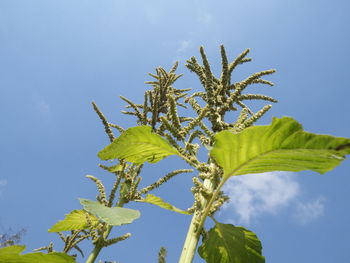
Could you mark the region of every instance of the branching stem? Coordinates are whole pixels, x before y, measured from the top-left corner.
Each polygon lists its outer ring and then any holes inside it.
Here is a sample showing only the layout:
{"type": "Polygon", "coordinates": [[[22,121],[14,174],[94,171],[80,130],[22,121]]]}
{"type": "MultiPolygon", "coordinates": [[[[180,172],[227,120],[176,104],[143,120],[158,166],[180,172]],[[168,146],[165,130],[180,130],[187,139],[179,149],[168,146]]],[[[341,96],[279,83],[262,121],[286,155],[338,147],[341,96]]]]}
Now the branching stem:
{"type": "MultiPolygon", "coordinates": [[[[104,246],[103,247],[103,242],[97,242],[93,250],[90,254],[85,263],[94,263],[97,257],[104,246]]],[[[107,240],[108,237],[113,227],[114,226],[108,226],[104,234],[101,238],[103,240],[107,240]]],[[[116,207],[123,207],[124,203],[123,198],[121,198],[118,203],[116,207]]]]}
{"type": "MultiPolygon", "coordinates": [[[[186,238],[183,248],[182,253],[179,260],[179,263],[190,263],[192,262],[196,252],[196,248],[198,244],[201,232],[206,219],[210,212],[211,207],[219,194],[222,187],[227,179],[222,179],[216,190],[211,198],[208,203],[205,199],[204,206],[205,208],[203,212],[199,217],[195,214],[193,215],[192,219],[186,238]]],[[[213,185],[211,180],[207,179],[204,181],[204,185],[210,189],[212,189],[213,185]]]]}

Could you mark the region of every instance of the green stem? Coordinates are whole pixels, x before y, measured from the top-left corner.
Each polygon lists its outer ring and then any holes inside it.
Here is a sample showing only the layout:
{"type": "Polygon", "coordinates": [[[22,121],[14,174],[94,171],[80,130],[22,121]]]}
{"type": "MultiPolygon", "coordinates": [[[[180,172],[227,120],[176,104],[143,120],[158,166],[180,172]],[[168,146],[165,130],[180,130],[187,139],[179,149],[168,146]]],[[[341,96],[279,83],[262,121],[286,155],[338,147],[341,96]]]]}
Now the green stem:
{"type": "MultiPolygon", "coordinates": [[[[186,238],[180,258],[178,263],[191,263],[193,260],[199,240],[201,232],[207,216],[208,216],[211,207],[220,192],[221,189],[226,180],[227,179],[223,179],[218,186],[216,190],[211,198],[208,203],[204,198],[202,204],[205,208],[202,215],[200,215],[198,224],[198,217],[194,214],[191,221],[186,238]]],[[[213,186],[211,180],[206,179],[203,184],[211,190],[213,186]]]]}
{"type": "MultiPolygon", "coordinates": [[[[96,259],[103,247],[99,242],[97,242],[93,250],[90,254],[85,263],[94,263],[96,259]]],[[[104,232],[102,239],[105,240],[107,239],[113,227],[113,226],[108,225],[106,232],[104,232]]],[[[122,207],[124,204],[123,198],[121,198],[116,206],[117,207],[122,207]]]]}
{"type": "Polygon", "coordinates": [[[91,263],[95,262],[96,259],[100,252],[102,248],[101,246],[95,246],[93,250],[90,254],[86,261],[86,263],[91,263]]]}

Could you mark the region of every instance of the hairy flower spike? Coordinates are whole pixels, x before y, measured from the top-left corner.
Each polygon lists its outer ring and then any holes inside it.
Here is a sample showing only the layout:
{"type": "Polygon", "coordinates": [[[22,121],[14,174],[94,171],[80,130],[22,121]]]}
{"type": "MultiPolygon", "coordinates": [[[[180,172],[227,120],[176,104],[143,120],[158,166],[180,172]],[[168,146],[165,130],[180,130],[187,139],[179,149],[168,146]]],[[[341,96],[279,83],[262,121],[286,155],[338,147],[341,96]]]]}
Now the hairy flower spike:
{"type": "Polygon", "coordinates": [[[263,95],[257,94],[245,94],[238,97],[238,98],[240,101],[245,100],[263,100],[273,102],[275,102],[276,104],[277,100],[271,97],[263,95]]]}
{"type": "Polygon", "coordinates": [[[186,136],[190,130],[194,129],[201,121],[207,114],[209,110],[209,107],[207,106],[203,108],[198,116],[198,117],[193,120],[185,127],[180,131],[180,133],[182,136],[186,136]]]}
{"type": "Polygon", "coordinates": [[[137,113],[134,112],[124,111],[123,110],[120,112],[126,115],[130,115],[138,117],[137,113]]]}
{"type": "Polygon", "coordinates": [[[192,121],[194,119],[191,117],[179,117],[181,123],[184,122],[192,121]]]}
{"type": "MultiPolygon", "coordinates": [[[[201,107],[199,105],[192,97],[199,96],[208,104],[209,110],[208,114],[205,117],[211,122],[213,131],[216,132],[230,128],[232,125],[225,122],[225,116],[228,111],[235,111],[238,109],[232,104],[236,104],[243,108],[247,108],[249,113],[254,116],[253,112],[241,101],[248,100],[257,99],[276,102],[276,100],[268,96],[257,94],[241,94],[246,87],[252,84],[258,83],[272,85],[272,83],[268,81],[260,79],[261,76],[272,74],[276,70],[267,70],[255,73],[244,80],[231,85],[230,82],[232,72],[237,65],[250,61],[251,59],[244,57],[248,54],[249,49],[246,50],[235,59],[232,63],[228,64],[225,48],[221,45],[222,71],[220,79],[215,78],[213,74],[210,71],[210,66],[202,47],[200,48],[200,52],[203,62],[203,66],[200,66],[194,58],[189,61],[187,66],[199,76],[201,82],[205,89],[205,92],[197,93],[194,94],[184,101],[189,103],[199,116],[201,107]],[[203,73],[205,78],[201,74],[203,73]]],[[[182,134],[186,136],[186,131],[182,130],[182,134]]],[[[194,126],[198,126],[197,122],[194,126]]]]}
{"type": "Polygon", "coordinates": [[[91,175],[87,175],[86,177],[92,180],[96,185],[100,194],[99,197],[102,203],[107,206],[108,204],[107,199],[106,201],[106,197],[105,188],[100,180],[95,177],[91,175]]]}
{"type": "Polygon", "coordinates": [[[166,114],[168,118],[170,116],[175,125],[181,121],[179,121],[180,118],[177,114],[176,110],[176,106],[187,107],[184,105],[177,101],[187,95],[183,93],[190,89],[185,89],[181,90],[173,88],[172,85],[181,75],[177,75],[173,72],[177,69],[178,63],[176,62],[170,71],[166,72],[162,67],[156,68],[156,75],[150,73],[149,75],[157,79],[154,81],[144,82],[153,86],[153,90],[146,91],[144,105],[143,119],[143,123],[150,123],[154,131],[157,131],[156,124],[160,121],[161,114],[166,114]],[[147,115],[146,111],[152,113],[152,117],[150,121],[147,119],[147,115]],[[149,108],[145,109],[148,99],[150,103],[149,108]],[[172,112],[169,116],[169,109],[172,112]],[[172,94],[170,98],[170,94],[172,94]]]}
{"type": "Polygon", "coordinates": [[[128,194],[127,197],[128,195],[128,200],[130,201],[136,198],[134,197],[137,196],[136,191],[139,184],[142,178],[140,177],[136,177],[135,181],[132,183],[128,194]]]}
{"type": "Polygon", "coordinates": [[[115,197],[116,191],[117,191],[121,181],[122,177],[123,176],[118,176],[116,180],[117,181],[115,181],[110,193],[107,206],[110,207],[114,206],[113,205],[113,204],[115,197]]]}
{"type": "Polygon", "coordinates": [[[175,89],[173,90],[174,94],[179,95],[177,94],[181,94],[188,91],[193,90],[191,88],[188,88],[184,89],[175,89]]]}
{"type": "Polygon", "coordinates": [[[164,132],[163,135],[168,140],[171,145],[181,152],[182,148],[178,145],[175,139],[169,134],[164,132]]]}
{"type": "Polygon", "coordinates": [[[265,106],[255,114],[245,121],[243,123],[243,127],[246,128],[250,126],[264,115],[272,106],[273,105],[267,105],[265,106]]]}
{"type": "Polygon", "coordinates": [[[170,123],[167,119],[166,117],[162,116],[161,115],[160,120],[163,125],[172,135],[173,136],[177,139],[180,140],[184,139],[183,138],[179,133],[179,132],[178,128],[170,124],[170,123]]]}
{"type": "Polygon", "coordinates": [[[251,84],[262,76],[267,75],[269,75],[275,73],[276,71],[275,69],[272,69],[268,70],[257,72],[251,75],[247,78],[239,83],[242,85],[242,89],[243,89],[250,84],[251,84]]]}
{"type": "Polygon", "coordinates": [[[186,148],[186,150],[190,153],[188,154],[196,155],[200,147],[198,144],[186,143],[185,142],[186,148]]]}
{"type": "Polygon", "coordinates": [[[115,124],[109,123],[108,122],[108,126],[109,126],[116,129],[121,133],[123,133],[125,130],[120,126],[115,124]]]}
{"type": "Polygon", "coordinates": [[[243,61],[245,57],[250,51],[250,49],[247,49],[245,50],[239,55],[238,56],[233,62],[229,64],[228,69],[230,75],[230,77],[233,70],[234,70],[236,66],[242,63],[250,61],[251,60],[245,61],[243,61]]]}
{"type": "MultiPolygon", "coordinates": [[[[126,102],[133,108],[135,112],[131,112],[134,114],[131,114],[137,116],[140,123],[144,123],[143,115],[142,115],[137,106],[133,102],[126,98],[122,96],[119,97],[126,102]]],[[[122,112],[125,114],[129,114],[128,112],[124,111],[122,112]]]]}
{"type": "Polygon", "coordinates": [[[204,71],[206,78],[207,84],[209,80],[210,83],[211,82],[212,76],[211,70],[210,67],[208,60],[204,51],[204,49],[201,45],[200,50],[200,52],[202,59],[204,67],[204,71]]]}
{"type": "Polygon", "coordinates": [[[192,72],[196,73],[199,78],[200,81],[203,86],[205,86],[206,78],[204,71],[202,67],[203,66],[200,66],[195,57],[191,57],[191,59],[187,61],[186,67],[192,71],[192,72]]]}
{"type": "Polygon", "coordinates": [[[274,83],[270,81],[262,79],[256,79],[252,81],[252,84],[265,84],[270,86],[274,86],[274,83]]]}
{"type": "Polygon", "coordinates": [[[224,88],[229,85],[228,80],[229,82],[230,76],[228,64],[228,60],[227,58],[225,49],[223,45],[220,46],[221,50],[222,66],[222,73],[220,78],[221,80],[221,84],[224,88]]]}
{"type": "Polygon", "coordinates": [[[179,63],[178,62],[177,60],[171,69],[169,73],[171,73],[169,74],[175,73],[175,72],[177,68],[179,63]]]}
{"type": "Polygon", "coordinates": [[[148,124],[147,114],[149,109],[148,108],[148,100],[149,92],[145,92],[144,95],[143,113],[142,117],[143,119],[143,123],[144,125],[148,124]]]}
{"type": "Polygon", "coordinates": [[[191,133],[187,141],[187,144],[191,144],[195,138],[200,137],[198,136],[204,133],[200,132],[202,131],[196,130],[195,131],[191,133]]]}
{"type": "Polygon", "coordinates": [[[206,93],[204,92],[197,92],[193,93],[190,97],[190,98],[199,97],[205,101],[207,100],[206,97],[206,93]]]}
{"type": "Polygon", "coordinates": [[[169,100],[170,108],[170,114],[172,122],[175,127],[175,128],[179,129],[181,126],[179,118],[176,107],[176,102],[173,96],[175,95],[171,93],[170,92],[167,96],[168,102],[169,100]]]}
{"type": "Polygon", "coordinates": [[[95,111],[98,115],[102,122],[105,128],[105,131],[109,138],[111,142],[113,141],[115,137],[114,136],[109,124],[106,118],[103,114],[99,109],[95,103],[96,102],[92,102],[93,107],[95,111]]]}
{"type": "Polygon", "coordinates": [[[158,263],[166,263],[166,261],[167,251],[165,247],[161,247],[159,252],[158,255],[158,263]]]}
{"type": "Polygon", "coordinates": [[[169,173],[163,177],[158,180],[154,183],[140,190],[139,194],[145,194],[153,190],[166,182],[175,176],[181,173],[190,173],[194,171],[191,169],[178,169],[180,170],[175,170],[169,173]]]}
{"type": "Polygon", "coordinates": [[[41,251],[45,250],[49,253],[54,252],[53,247],[53,242],[50,242],[48,246],[44,246],[33,250],[36,251],[41,251]]]}
{"type": "Polygon", "coordinates": [[[237,120],[234,125],[234,127],[241,125],[248,117],[248,112],[249,112],[247,108],[243,108],[241,111],[239,116],[237,120]]]}
{"type": "MultiPolygon", "coordinates": [[[[177,102],[176,105],[181,107],[187,109],[187,106],[185,104],[177,102]]],[[[181,118],[180,116],[179,119],[181,118]]],[[[180,122],[181,122],[181,121],[180,120],[180,122]]]]}
{"type": "Polygon", "coordinates": [[[214,138],[214,133],[202,122],[200,122],[199,125],[201,128],[205,133],[211,140],[214,138]]]}
{"type": "Polygon", "coordinates": [[[74,248],[79,251],[82,255],[83,257],[84,255],[84,254],[81,250],[77,245],[77,244],[86,239],[90,237],[90,235],[84,235],[77,237],[71,244],[71,248],[74,248]]]}
{"type": "Polygon", "coordinates": [[[189,93],[180,93],[180,95],[176,95],[175,91],[174,93],[175,99],[178,100],[178,99],[186,97],[188,94],[189,93]]]}
{"type": "Polygon", "coordinates": [[[69,252],[70,249],[74,247],[79,241],[79,239],[77,243],[76,237],[77,238],[79,236],[80,230],[73,230],[72,232],[71,230],[71,235],[69,236],[67,236],[66,242],[65,246],[63,250],[65,253],[69,252]]]}
{"type": "Polygon", "coordinates": [[[66,238],[62,232],[56,232],[64,243],[65,243],[67,238],[66,238]]]}
{"type": "Polygon", "coordinates": [[[248,110],[247,111],[250,115],[254,115],[254,112],[247,106],[242,102],[240,101],[235,102],[244,109],[248,110]]]}
{"type": "Polygon", "coordinates": [[[198,115],[199,115],[202,110],[202,108],[198,103],[193,97],[189,97],[191,98],[188,98],[184,101],[187,102],[188,102],[198,115]]]}

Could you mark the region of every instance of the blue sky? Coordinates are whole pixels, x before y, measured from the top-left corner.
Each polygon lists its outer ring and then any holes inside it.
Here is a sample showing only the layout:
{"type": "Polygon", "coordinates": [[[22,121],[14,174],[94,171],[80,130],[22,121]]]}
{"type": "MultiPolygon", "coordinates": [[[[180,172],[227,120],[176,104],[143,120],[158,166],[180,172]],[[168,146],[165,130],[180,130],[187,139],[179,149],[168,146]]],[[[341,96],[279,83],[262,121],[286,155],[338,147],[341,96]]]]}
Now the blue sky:
{"type": "MultiPolygon", "coordinates": [[[[311,132],[350,137],[349,114],[350,110],[348,77],[350,73],[348,62],[350,58],[349,2],[344,0],[324,1],[243,0],[229,1],[139,1],[11,0],[2,0],[0,4],[0,111],[2,115],[0,143],[0,230],[27,228],[27,234],[23,240],[29,250],[45,245],[54,240],[58,249],[61,245],[54,234],[46,233],[49,228],[71,210],[80,208],[78,197],[94,199],[96,192],[94,185],[83,176],[91,174],[100,178],[110,187],[112,177],[96,167],[99,162],[96,153],[109,143],[101,125],[91,106],[91,101],[95,101],[110,120],[125,127],[134,126],[134,120],[119,113],[124,104],[119,98],[119,94],[141,103],[149,73],[157,66],[169,67],[177,60],[181,63],[178,72],[186,75],[177,82],[177,88],[192,88],[196,91],[201,88],[195,76],[184,67],[186,59],[199,55],[198,48],[203,44],[215,72],[220,72],[219,45],[224,44],[231,60],[249,46],[253,62],[243,66],[235,73],[236,81],[256,71],[276,67],[277,73],[269,77],[276,85],[259,92],[275,97],[280,101],[259,123],[269,123],[272,116],[292,116],[311,132]]],[[[276,173],[252,177],[248,175],[230,181],[226,188],[233,201],[219,213],[219,221],[243,225],[257,233],[263,243],[263,252],[269,263],[348,262],[349,208],[350,161],[346,159],[341,166],[323,176],[309,171],[296,174],[276,173]]],[[[151,206],[138,204],[130,206],[141,210],[142,217],[131,225],[121,227],[115,235],[131,232],[133,238],[105,250],[101,255],[102,260],[117,260],[124,263],[155,262],[160,245],[168,248],[168,262],[177,262],[190,218],[151,206]]],[[[179,207],[184,208],[191,206],[191,176],[181,175],[172,182],[154,193],[179,207]]],[[[173,156],[152,167],[146,164],[143,177],[143,186],[184,164],[173,156]]],[[[195,263],[203,261],[197,257],[195,263]]]]}

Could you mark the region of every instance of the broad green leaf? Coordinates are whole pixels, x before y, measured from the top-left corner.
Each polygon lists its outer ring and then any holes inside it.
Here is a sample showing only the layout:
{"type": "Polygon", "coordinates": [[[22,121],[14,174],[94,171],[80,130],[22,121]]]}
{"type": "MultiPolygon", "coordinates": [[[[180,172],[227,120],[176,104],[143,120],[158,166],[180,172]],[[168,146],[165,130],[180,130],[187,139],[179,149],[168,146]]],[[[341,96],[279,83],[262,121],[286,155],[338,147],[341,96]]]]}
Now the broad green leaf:
{"type": "Polygon", "coordinates": [[[57,253],[57,252],[46,254],[39,252],[36,253],[20,254],[25,248],[25,246],[14,245],[16,246],[9,246],[11,247],[0,248],[0,263],[56,263],[76,263],[72,257],[64,253],[57,253]]]}
{"type": "Polygon", "coordinates": [[[117,226],[131,223],[136,219],[140,217],[140,212],[137,210],[130,209],[126,208],[116,207],[107,207],[103,205],[98,202],[85,199],[80,199],[80,202],[83,206],[86,211],[94,215],[103,221],[110,225],[117,226]]]}
{"type": "Polygon", "coordinates": [[[265,259],[262,255],[262,244],[254,233],[242,227],[237,227],[230,224],[215,223],[217,224],[210,230],[206,239],[204,239],[202,245],[198,249],[199,255],[208,263],[264,263],[265,259]]]}
{"type": "Polygon", "coordinates": [[[153,204],[165,209],[173,211],[178,213],[185,214],[190,214],[189,212],[182,210],[168,203],[163,201],[161,198],[151,194],[147,194],[145,199],[137,200],[139,202],[143,202],[153,204]]]}
{"type": "Polygon", "coordinates": [[[142,164],[147,161],[151,163],[155,163],[170,155],[178,154],[178,151],[166,140],[157,134],[152,132],[152,128],[148,126],[139,126],[130,128],[121,134],[122,135],[113,141],[113,142],[98,153],[99,158],[103,160],[116,159],[116,158],[123,159],[130,162],[137,164],[142,164]]]}
{"type": "Polygon", "coordinates": [[[80,230],[87,229],[87,228],[96,226],[99,222],[99,219],[85,211],[86,210],[73,210],[73,211],[66,215],[65,219],[60,221],[54,225],[51,229],[48,230],[48,232],[59,232],[63,231],[80,230]],[[92,225],[89,225],[87,218],[88,216],[89,218],[92,225]]]}
{"type": "Polygon", "coordinates": [[[345,155],[350,153],[350,139],[330,136],[313,134],[302,130],[302,126],[296,121],[288,117],[274,118],[271,125],[263,126],[254,126],[246,129],[240,133],[235,134],[229,131],[222,131],[215,135],[215,142],[214,147],[210,154],[224,170],[224,177],[227,178],[231,176],[274,171],[291,171],[295,172],[305,170],[312,170],[320,173],[324,173],[336,167],[345,157],[345,155]]]}

